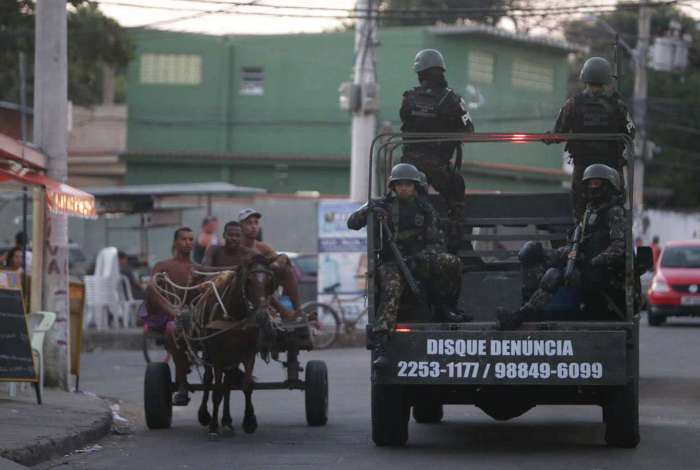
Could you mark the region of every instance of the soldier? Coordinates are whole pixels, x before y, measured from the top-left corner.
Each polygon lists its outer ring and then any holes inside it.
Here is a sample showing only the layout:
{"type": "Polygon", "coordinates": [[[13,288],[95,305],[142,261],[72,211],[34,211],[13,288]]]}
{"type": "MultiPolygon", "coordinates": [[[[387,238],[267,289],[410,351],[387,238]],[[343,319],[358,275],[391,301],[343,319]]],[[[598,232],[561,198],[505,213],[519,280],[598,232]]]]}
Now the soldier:
{"type": "MultiPolygon", "coordinates": [[[[470,133],[474,132],[474,126],[463,99],[448,87],[444,74],[446,69],[443,57],[439,51],[432,49],[426,49],[418,52],[415,58],[414,69],[417,74],[420,85],[404,92],[400,113],[402,123],[401,132],[459,132],[470,133]]],[[[451,166],[450,161],[454,152],[460,145],[459,141],[434,143],[406,143],[403,148],[403,162],[412,164],[427,175],[427,180],[447,201],[451,224],[448,242],[451,251],[455,251],[459,246],[465,194],[465,184],[459,169],[451,166]]]]}
{"type": "MultiPolygon", "coordinates": [[[[420,179],[418,170],[412,164],[400,163],[392,169],[389,184],[392,193],[381,199],[373,201],[373,213],[387,222],[393,233],[394,240],[415,276],[425,282],[430,298],[434,302],[438,321],[457,322],[466,320],[457,310],[462,275],[460,258],[444,252],[444,237],[438,228],[435,211],[425,199],[417,196],[420,179]]],[[[380,288],[380,303],[374,327],[376,338],[374,366],[380,368],[388,366],[389,362],[386,353],[386,344],[397,320],[400,300],[406,284],[392,252],[386,244],[380,254],[378,273],[380,288]]],[[[353,230],[359,230],[366,226],[369,208],[367,203],[348,217],[347,226],[353,230]]]]}
{"type": "Polygon", "coordinates": [[[569,247],[563,247],[557,250],[545,250],[539,242],[529,242],[524,245],[519,254],[524,273],[523,296],[528,299],[520,309],[514,312],[499,311],[498,320],[500,329],[515,329],[524,321],[536,321],[542,319],[542,313],[562,285],[566,282],[580,289],[585,306],[584,313],[586,318],[601,320],[610,319],[610,310],[621,316],[624,309],[624,270],[626,217],[622,202],[621,188],[618,171],[604,164],[594,164],[585,169],[582,180],[587,190],[588,213],[582,222],[583,234],[576,262],[577,276],[573,279],[565,280],[562,271],[572,253],[569,247]]]}
{"type": "MultiPolygon", "coordinates": [[[[606,59],[599,57],[592,57],[585,62],[580,74],[580,79],[585,85],[585,90],[573,97],[568,99],[560,111],[553,130],[554,133],[625,133],[634,138],[635,126],[625,104],[617,91],[609,89],[612,79],[612,67],[606,59]]],[[[623,155],[624,146],[621,142],[607,141],[569,141],[566,146],[574,165],[572,180],[572,195],[576,220],[580,220],[586,205],[585,188],[581,181],[585,169],[592,164],[601,163],[618,170],[621,187],[625,186],[622,169],[625,163],[623,155]]]]}

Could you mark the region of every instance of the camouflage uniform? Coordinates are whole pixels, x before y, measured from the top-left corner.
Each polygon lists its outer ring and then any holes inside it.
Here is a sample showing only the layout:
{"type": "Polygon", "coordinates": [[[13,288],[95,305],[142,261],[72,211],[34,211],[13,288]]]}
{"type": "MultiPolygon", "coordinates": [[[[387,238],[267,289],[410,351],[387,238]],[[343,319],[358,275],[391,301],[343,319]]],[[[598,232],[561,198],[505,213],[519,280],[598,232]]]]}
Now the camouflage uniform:
{"type": "MultiPolygon", "coordinates": [[[[625,133],[634,139],[635,131],[635,125],[619,93],[595,92],[587,89],[572,98],[568,99],[560,111],[553,130],[554,133],[625,133]]],[[[603,163],[617,170],[620,176],[620,182],[624,182],[623,169],[625,162],[623,155],[624,146],[621,142],[599,141],[569,141],[565,149],[570,153],[574,166],[571,185],[575,216],[577,220],[581,219],[586,207],[585,186],[582,182],[583,173],[588,166],[597,163],[603,163]]]]}
{"type": "MultiPolygon", "coordinates": [[[[610,319],[605,315],[610,309],[608,299],[611,299],[618,309],[623,309],[624,301],[624,275],[626,212],[617,196],[615,200],[600,207],[592,208],[582,240],[580,259],[578,266],[579,274],[576,284],[581,289],[586,307],[586,318],[610,319]]],[[[529,266],[524,266],[524,292],[525,297],[536,281],[540,286],[531,294],[521,309],[536,317],[529,320],[536,320],[538,316],[551,301],[558,289],[564,283],[562,272],[567,261],[569,252],[569,247],[563,247],[558,250],[546,250],[542,260],[529,266]]]]}
{"type": "MultiPolygon", "coordinates": [[[[438,304],[455,305],[458,300],[462,277],[461,262],[459,258],[444,252],[444,237],[437,224],[437,214],[432,206],[422,197],[416,197],[408,201],[401,201],[392,194],[384,198],[374,201],[375,206],[381,208],[388,214],[387,221],[394,235],[396,244],[406,259],[416,279],[423,282],[432,301],[438,304]]],[[[380,300],[374,331],[380,333],[392,331],[397,321],[401,297],[406,287],[406,283],[389,247],[385,246],[379,255],[380,265],[378,269],[380,300]]],[[[366,226],[369,207],[365,205],[349,216],[347,224],[350,229],[358,230],[366,226]]]]}

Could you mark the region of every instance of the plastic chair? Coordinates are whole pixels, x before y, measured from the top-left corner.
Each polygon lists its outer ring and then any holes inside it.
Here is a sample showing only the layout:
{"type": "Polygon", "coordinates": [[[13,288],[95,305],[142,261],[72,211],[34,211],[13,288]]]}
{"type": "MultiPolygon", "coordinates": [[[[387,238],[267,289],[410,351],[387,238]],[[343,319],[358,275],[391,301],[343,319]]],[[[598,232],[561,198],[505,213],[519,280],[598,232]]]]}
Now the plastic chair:
{"type": "Polygon", "coordinates": [[[85,306],[86,311],[84,327],[88,327],[93,320],[97,330],[104,330],[108,325],[108,313],[113,314],[114,326],[118,326],[120,318],[124,326],[126,326],[128,313],[120,300],[120,276],[118,265],[117,249],[113,247],[105,247],[98,254],[96,262],[95,274],[91,276],[85,276],[84,281],[86,293],[85,306]]]}
{"type": "Polygon", "coordinates": [[[130,281],[126,276],[122,275],[120,277],[120,287],[119,291],[120,297],[121,309],[124,327],[129,327],[136,324],[136,318],[139,308],[143,301],[134,298],[130,281]]]}
{"type": "MultiPolygon", "coordinates": [[[[30,333],[32,353],[35,358],[35,362],[38,366],[37,370],[37,374],[39,381],[38,385],[41,394],[43,397],[44,375],[44,365],[43,348],[46,333],[53,327],[56,319],[56,313],[47,311],[37,311],[29,314],[29,331],[30,333]]],[[[10,396],[16,396],[16,383],[11,383],[9,392],[10,396]]],[[[26,382],[21,385],[26,385],[26,382]]]]}

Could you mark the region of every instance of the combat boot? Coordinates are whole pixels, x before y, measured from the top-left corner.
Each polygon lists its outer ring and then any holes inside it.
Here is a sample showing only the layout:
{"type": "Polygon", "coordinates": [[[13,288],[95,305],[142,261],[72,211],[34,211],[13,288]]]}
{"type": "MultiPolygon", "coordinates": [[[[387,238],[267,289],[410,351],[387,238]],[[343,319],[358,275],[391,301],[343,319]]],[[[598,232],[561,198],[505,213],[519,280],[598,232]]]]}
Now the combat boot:
{"type": "Polygon", "coordinates": [[[502,307],[498,307],[496,311],[497,323],[497,328],[501,330],[514,330],[519,328],[532,312],[527,307],[522,307],[515,311],[509,311],[502,307]]]}
{"type": "Polygon", "coordinates": [[[388,355],[387,349],[387,345],[389,338],[387,333],[378,333],[375,337],[374,352],[375,358],[372,364],[373,368],[380,370],[387,369],[390,365],[390,361],[388,355]]]}

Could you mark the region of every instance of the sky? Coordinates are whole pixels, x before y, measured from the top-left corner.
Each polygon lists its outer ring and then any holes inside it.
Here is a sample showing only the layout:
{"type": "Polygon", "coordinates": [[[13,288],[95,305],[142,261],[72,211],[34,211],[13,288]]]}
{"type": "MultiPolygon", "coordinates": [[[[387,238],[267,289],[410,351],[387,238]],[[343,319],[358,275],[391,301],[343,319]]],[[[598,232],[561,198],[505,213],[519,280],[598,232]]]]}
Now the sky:
{"type": "MultiPolygon", "coordinates": [[[[357,0],[95,0],[105,14],[115,19],[125,27],[147,27],[221,35],[246,34],[276,34],[310,32],[317,32],[337,28],[343,23],[335,17],[344,15],[355,6],[357,0]],[[256,3],[260,5],[277,6],[278,8],[255,7],[256,3]],[[318,17],[299,17],[305,15],[314,15],[318,17]],[[253,6],[243,6],[248,2],[253,6]],[[255,14],[263,12],[265,16],[255,14]]],[[[680,8],[686,13],[700,20],[700,0],[679,0],[683,2],[680,8]]],[[[565,0],[532,0],[532,4],[539,6],[582,6],[582,2],[565,0]]],[[[594,0],[590,5],[614,5],[616,0],[594,0]]],[[[512,25],[505,19],[500,26],[510,29],[512,25]]],[[[539,34],[552,34],[546,29],[542,31],[534,31],[539,34]]],[[[469,6],[469,2],[465,2],[465,7],[469,6]]]]}

